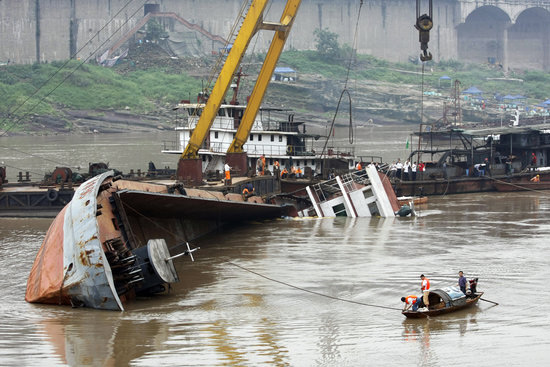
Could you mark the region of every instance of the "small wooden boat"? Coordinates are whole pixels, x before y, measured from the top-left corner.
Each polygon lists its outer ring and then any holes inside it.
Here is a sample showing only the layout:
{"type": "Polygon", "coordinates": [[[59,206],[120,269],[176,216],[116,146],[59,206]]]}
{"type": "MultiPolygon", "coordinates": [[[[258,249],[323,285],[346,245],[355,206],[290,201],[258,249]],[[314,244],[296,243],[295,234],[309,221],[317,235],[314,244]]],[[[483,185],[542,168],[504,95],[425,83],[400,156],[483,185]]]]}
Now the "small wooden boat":
{"type": "Polygon", "coordinates": [[[408,205],[412,201],[415,206],[417,205],[426,204],[428,200],[428,196],[418,197],[407,196],[397,197],[398,202],[400,206],[404,205],[408,205]]]}
{"type": "Polygon", "coordinates": [[[410,309],[401,313],[408,318],[423,318],[436,316],[464,309],[472,306],[476,304],[482,296],[484,292],[476,292],[475,286],[477,282],[477,277],[472,288],[472,281],[470,281],[471,286],[470,287],[471,292],[469,295],[465,295],[458,287],[454,286],[434,290],[429,293],[429,308],[421,308],[417,311],[413,311],[410,309]]]}

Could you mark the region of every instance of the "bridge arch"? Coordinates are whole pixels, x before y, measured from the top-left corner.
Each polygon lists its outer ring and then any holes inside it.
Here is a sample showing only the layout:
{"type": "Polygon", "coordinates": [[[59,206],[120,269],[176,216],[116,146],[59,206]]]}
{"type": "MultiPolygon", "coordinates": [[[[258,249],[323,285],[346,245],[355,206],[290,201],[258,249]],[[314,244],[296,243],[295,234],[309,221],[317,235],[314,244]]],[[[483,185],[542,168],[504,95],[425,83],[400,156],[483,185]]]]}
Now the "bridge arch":
{"type": "Polygon", "coordinates": [[[457,26],[457,49],[458,59],[468,62],[477,63],[490,63],[498,65],[506,66],[507,48],[507,41],[506,30],[510,26],[511,22],[510,16],[504,11],[496,6],[486,5],[478,8],[473,11],[466,17],[465,22],[457,26]]]}
{"type": "Polygon", "coordinates": [[[525,10],[518,15],[514,24],[509,27],[508,32],[508,59],[510,66],[525,69],[535,69],[550,70],[550,12],[543,8],[534,7],[525,10]]]}

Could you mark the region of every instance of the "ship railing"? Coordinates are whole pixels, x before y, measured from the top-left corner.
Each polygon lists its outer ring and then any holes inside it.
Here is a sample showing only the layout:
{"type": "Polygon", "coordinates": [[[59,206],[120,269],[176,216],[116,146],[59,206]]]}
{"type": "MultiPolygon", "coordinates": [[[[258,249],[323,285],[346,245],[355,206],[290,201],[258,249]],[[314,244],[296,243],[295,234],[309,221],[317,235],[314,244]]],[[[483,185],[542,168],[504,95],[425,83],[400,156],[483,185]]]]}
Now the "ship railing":
{"type": "Polygon", "coordinates": [[[333,178],[313,185],[313,189],[319,199],[320,202],[327,201],[330,196],[336,194],[342,195],[336,178],[333,178]]]}
{"type": "MultiPolygon", "coordinates": [[[[365,169],[357,171],[355,171],[350,173],[349,175],[350,177],[354,182],[365,186],[370,184],[370,180],[367,173],[365,169]]],[[[355,186],[355,189],[357,189],[357,186],[355,186]]]]}
{"type": "MultiPolygon", "coordinates": [[[[218,116],[214,121],[210,129],[235,130],[238,128],[240,121],[236,120],[232,117],[224,116],[218,116]]],[[[281,123],[277,121],[264,121],[257,119],[254,123],[252,127],[252,131],[286,131],[281,129],[281,123]]],[[[198,121],[198,116],[191,116],[193,117],[181,118],[176,119],[176,129],[192,129],[196,128],[198,121]]]]}
{"type": "Polygon", "coordinates": [[[351,158],[355,156],[355,147],[329,147],[325,152],[325,156],[329,158],[334,158],[332,157],[341,158],[351,158]]]}

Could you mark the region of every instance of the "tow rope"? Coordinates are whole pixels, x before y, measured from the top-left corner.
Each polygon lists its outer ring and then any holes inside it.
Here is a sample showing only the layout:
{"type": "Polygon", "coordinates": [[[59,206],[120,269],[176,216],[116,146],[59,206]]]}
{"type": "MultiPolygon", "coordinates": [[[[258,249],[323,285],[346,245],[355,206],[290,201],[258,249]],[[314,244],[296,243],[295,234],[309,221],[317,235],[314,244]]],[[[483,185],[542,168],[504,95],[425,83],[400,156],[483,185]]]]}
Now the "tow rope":
{"type": "Polygon", "coordinates": [[[370,304],[362,302],[345,299],[338,297],[332,296],[318,292],[299,287],[276,279],[271,278],[259,273],[245,267],[229,261],[226,262],[226,263],[263,278],[273,282],[281,284],[286,286],[292,288],[319,296],[335,300],[354,304],[371,307],[394,310],[402,311],[402,309],[398,308],[378,305],[370,304]]]}

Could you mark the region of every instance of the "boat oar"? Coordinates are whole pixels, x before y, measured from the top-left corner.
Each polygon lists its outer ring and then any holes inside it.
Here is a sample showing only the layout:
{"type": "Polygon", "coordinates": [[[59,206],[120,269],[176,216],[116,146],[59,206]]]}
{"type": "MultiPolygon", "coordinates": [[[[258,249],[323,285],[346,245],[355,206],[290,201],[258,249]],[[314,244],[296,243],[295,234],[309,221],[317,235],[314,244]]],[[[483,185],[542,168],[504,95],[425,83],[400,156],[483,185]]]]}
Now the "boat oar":
{"type": "Polygon", "coordinates": [[[495,302],[482,298],[479,299],[486,302],[492,303],[496,305],[499,305],[499,303],[495,302]]]}

